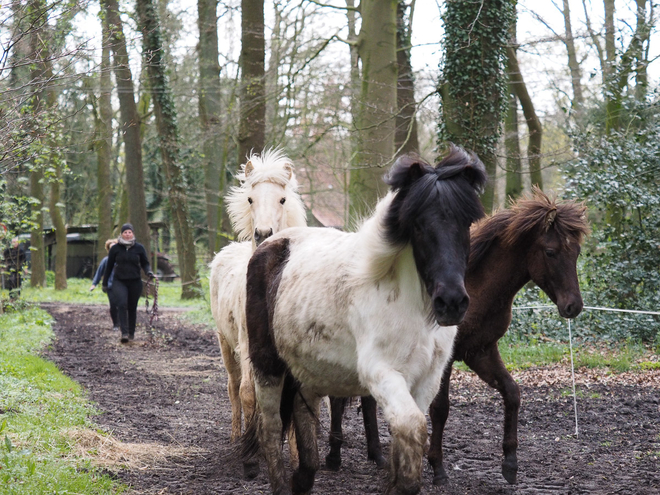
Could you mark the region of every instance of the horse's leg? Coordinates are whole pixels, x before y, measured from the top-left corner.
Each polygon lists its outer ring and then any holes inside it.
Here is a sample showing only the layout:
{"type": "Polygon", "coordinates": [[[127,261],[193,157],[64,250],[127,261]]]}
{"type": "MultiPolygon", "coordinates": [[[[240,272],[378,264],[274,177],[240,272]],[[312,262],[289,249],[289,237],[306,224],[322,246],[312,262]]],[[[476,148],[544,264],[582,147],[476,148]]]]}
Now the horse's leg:
{"type": "Polygon", "coordinates": [[[265,458],[267,463],[272,493],[276,495],[287,495],[291,493],[291,489],[285,467],[281,447],[282,425],[282,419],[280,415],[280,408],[284,376],[272,376],[259,378],[255,374],[255,394],[260,413],[258,435],[260,448],[265,458]]]}
{"type": "Polygon", "coordinates": [[[518,466],[517,461],[517,448],[518,444],[517,435],[518,416],[520,405],[520,392],[519,387],[506,369],[500,355],[496,344],[476,355],[472,355],[465,360],[466,364],[477,373],[480,378],[493,388],[499,391],[503,398],[505,411],[503,443],[504,459],[502,463],[502,473],[505,479],[511,484],[516,484],[518,466]]]}
{"type": "Polygon", "coordinates": [[[302,495],[311,492],[314,482],[315,474],[319,467],[319,461],[316,426],[318,421],[319,403],[321,398],[301,392],[295,395],[293,415],[295,430],[295,435],[299,459],[298,467],[294,472],[292,479],[292,491],[294,495],[300,494],[302,495]]]}
{"type": "Polygon", "coordinates": [[[404,377],[399,373],[393,370],[380,367],[372,366],[367,377],[367,381],[371,394],[381,407],[385,418],[389,423],[392,434],[392,440],[390,456],[391,474],[391,481],[394,492],[400,494],[415,494],[420,491],[422,480],[422,467],[425,443],[428,437],[426,418],[409,391],[404,377]],[[373,377],[373,382],[368,378],[373,377]]]}
{"type": "MultiPolygon", "coordinates": [[[[246,345],[245,348],[241,348],[241,378],[239,394],[244,417],[246,424],[255,413],[255,395],[254,382],[252,370],[248,355],[248,350],[246,345]]],[[[243,461],[244,475],[245,479],[254,479],[259,473],[259,460],[256,458],[243,461]]]]}
{"type": "Polygon", "coordinates": [[[330,451],[325,459],[326,467],[333,471],[339,471],[341,464],[341,448],[343,441],[342,421],[346,402],[345,398],[330,397],[331,423],[329,438],[330,451]]]}
{"type": "Polygon", "coordinates": [[[446,483],[448,477],[443,464],[443,452],[442,448],[443,434],[446,423],[448,417],[450,404],[449,399],[449,388],[453,363],[451,360],[445,368],[441,384],[441,388],[433,401],[430,408],[430,415],[432,426],[432,431],[428,456],[429,462],[433,468],[434,474],[433,484],[437,485],[446,483]]]}
{"type": "Polygon", "coordinates": [[[231,430],[230,440],[234,442],[241,436],[241,418],[242,410],[239,392],[241,377],[241,371],[239,363],[236,361],[233,348],[231,347],[222,334],[219,334],[219,339],[222,357],[228,376],[228,393],[230,401],[232,413],[231,430]]]}
{"type": "Polygon", "coordinates": [[[361,396],[361,403],[367,446],[368,459],[373,460],[376,464],[378,468],[384,468],[388,462],[383,455],[378,431],[377,414],[377,402],[372,396],[361,396]]]}

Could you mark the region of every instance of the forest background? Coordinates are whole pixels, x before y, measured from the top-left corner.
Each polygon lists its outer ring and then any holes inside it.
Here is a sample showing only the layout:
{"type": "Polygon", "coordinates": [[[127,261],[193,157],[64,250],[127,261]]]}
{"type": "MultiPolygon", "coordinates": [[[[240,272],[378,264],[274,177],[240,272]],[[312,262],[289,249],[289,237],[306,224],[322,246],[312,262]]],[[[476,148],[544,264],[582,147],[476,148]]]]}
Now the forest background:
{"type": "MultiPolygon", "coordinates": [[[[384,192],[380,178],[401,152],[416,151],[433,162],[451,141],[478,152],[492,179],[481,200],[490,212],[535,186],[564,198],[587,202],[592,231],[579,262],[584,301],[593,306],[658,311],[660,307],[660,222],[658,86],[657,3],[647,0],[555,0],[544,2],[501,0],[370,0],[224,1],[10,0],[0,4],[0,219],[3,250],[18,233],[31,233],[31,286],[47,284],[42,229],[52,227],[58,239],[54,285],[66,288],[66,236],[68,226],[97,225],[100,240],[116,235],[115,227],[130,219],[148,250],[172,253],[181,275],[182,298],[200,297],[199,281],[211,256],[234,238],[222,201],[247,153],[280,146],[293,161],[312,224],[352,229],[384,192]],[[157,246],[147,222],[164,222],[157,246]]],[[[637,340],[659,344],[658,316],[590,312],[582,316],[577,332],[586,339],[637,340]]],[[[531,312],[518,314],[511,329],[529,335],[558,336],[564,323],[531,312]]],[[[523,302],[544,303],[544,296],[531,286],[520,296],[523,302]]]]}

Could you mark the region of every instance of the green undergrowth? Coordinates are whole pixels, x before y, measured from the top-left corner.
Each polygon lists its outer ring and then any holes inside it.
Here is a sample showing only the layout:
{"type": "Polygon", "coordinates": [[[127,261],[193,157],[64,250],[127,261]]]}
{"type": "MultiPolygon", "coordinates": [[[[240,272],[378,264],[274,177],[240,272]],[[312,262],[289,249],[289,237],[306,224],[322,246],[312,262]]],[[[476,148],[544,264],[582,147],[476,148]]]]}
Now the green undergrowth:
{"type": "Polygon", "coordinates": [[[54,364],[36,355],[53,337],[50,315],[40,309],[27,307],[17,311],[9,311],[0,315],[0,494],[80,493],[91,494],[118,493],[124,488],[86,462],[74,456],[75,441],[66,432],[95,427],[89,418],[96,412],[85,398],[80,386],[60,372],[54,364]]]}

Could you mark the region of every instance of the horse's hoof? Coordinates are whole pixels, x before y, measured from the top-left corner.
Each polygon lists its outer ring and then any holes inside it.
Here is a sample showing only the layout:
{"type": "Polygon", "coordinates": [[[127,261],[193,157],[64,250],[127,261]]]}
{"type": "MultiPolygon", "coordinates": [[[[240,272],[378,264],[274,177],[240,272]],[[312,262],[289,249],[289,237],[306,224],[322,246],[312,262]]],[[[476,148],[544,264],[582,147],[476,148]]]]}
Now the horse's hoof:
{"type": "Polygon", "coordinates": [[[433,484],[437,486],[445,485],[448,483],[449,479],[444,468],[445,467],[440,467],[438,470],[437,474],[435,474],[433,480],[433,484]]]}
{"type": "Polygon", "coordinates": [[[341,458],[339,457],[333,456],[332,454],[328,454],[325,459],[326,467],[327,469],[331,471],[335,471],[335,472],[340,470],[341,462],[341,458]]]}
{"type": "Polygon", "coordinates": [[[387,459],[381,454],[383,453],[379,453],[377,454],[368,458],[373,461],[374,461],[378,469],[382,469],[386,468],[388,464],[387,459]]]}
{"type": "Polygon", "coordinates": [[[252,480],[258,476],[260,469],[258,461],[243,462],[244,474],[244,478],[248,480],[252,480]]]}
{"type": "Polygon", "coordinates": [[[315,471],[310,469],[305,469],[301,470],[299,469],[294,472],[291,480],[292,494],[295,495],[305,495],[311,492],[314,484],[315,471]]]}
{"type": "Polygon", "coordinates": [[[517,484],[517,476],[518,466],[516,460],[510,461],[504,460],[502,466],[502,474],[503,476],[509,484],[517,484]]]}

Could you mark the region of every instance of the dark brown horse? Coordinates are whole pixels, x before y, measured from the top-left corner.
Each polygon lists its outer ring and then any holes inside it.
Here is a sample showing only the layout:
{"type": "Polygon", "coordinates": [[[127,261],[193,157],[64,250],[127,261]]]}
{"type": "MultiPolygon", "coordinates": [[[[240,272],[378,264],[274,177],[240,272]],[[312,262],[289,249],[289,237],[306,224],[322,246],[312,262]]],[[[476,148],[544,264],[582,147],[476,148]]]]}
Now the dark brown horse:
{"type": "MultiPolygon", "coordinates": [[[[509,209],[501,211],[482,221],[472,229],[471,252],[465,281],[470,303],[465,319],[459,326],[452,357],[444,372],[441,388],[430,408],[433,429],[429,454],[429,460],[434,470],[434,484],[443,484],[448,478],[443,465],[442,444],[443,433],[449,410],[449,386],[453,361],[463,361],[486,383],[500,392],[504,401],[505,411],[502,474],[509,483],[515,483],[517,474],[517,428],[520,399],[519,387],[506,369],[499,353],[497,343],[509,327],[513,300],[518,291],[530,280],[536,283],[558,307],[560,315],[566,318],[574,318],[581,312],[583,305],[577,278],[576,264],[583,238],[588,232],[584,205],[572,202],[556,202],[536,188],[533,195],[519,200],[509,209]]],[[[381,465],[382,455],[377,433],[374,398],[363,396],[362,401],[369,457],[381,465]]],[[[340,462],[342,399],[333,399],[332,406],[331,450],[325,460],[329,468],[338,469],[340,462]]]]}

